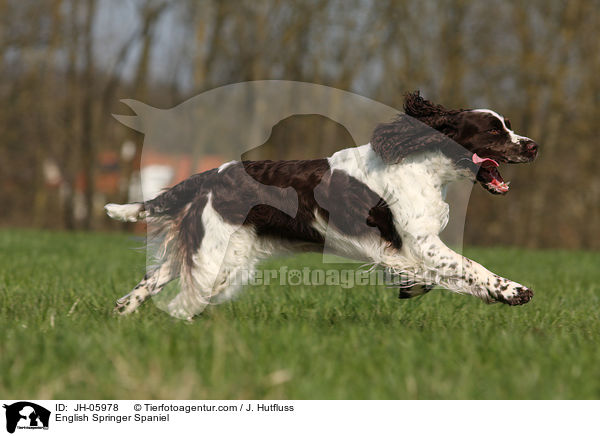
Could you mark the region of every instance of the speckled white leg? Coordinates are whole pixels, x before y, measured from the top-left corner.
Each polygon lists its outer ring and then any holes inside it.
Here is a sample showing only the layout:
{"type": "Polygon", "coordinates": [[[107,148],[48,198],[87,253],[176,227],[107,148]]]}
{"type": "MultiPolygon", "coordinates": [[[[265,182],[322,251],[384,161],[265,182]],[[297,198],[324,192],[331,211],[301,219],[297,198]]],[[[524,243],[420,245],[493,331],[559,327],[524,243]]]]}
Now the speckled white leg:
{"type": "Polygon", "coordinates": [[[449,248],[436,236],[428,236],[414,239],[419,242],[411,248],[414,255],[422,259],[423,270],[418,274],[423,276],[423,283],[434,283],[454,292],[471,294],[487,302],[501,302],[511,305],[519,305],[527,303],[533,296],[533,291],[518,283],[494,274],[479,264],[455,252],[449,248]]]}
{"type": "Polygon", "coordinates": [[[143,278],[130,293],[117,300],[115,310],[118,314],[125,315],[134,312],[144,301],[160,292],[165,285],[177,277],[177,274],[173,272],[168,262],[166,262],[158,268],[146,274],[143,278]]]}

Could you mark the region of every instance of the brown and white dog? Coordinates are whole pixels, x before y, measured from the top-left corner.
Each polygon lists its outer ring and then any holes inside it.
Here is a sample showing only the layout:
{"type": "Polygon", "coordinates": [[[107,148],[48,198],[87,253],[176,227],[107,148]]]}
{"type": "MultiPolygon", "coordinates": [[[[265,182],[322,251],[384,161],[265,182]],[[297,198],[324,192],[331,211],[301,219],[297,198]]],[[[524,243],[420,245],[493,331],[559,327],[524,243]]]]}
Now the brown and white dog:
{"type": "Polygon", "coordinates": [[[121,205],[109,204],[105,207],[109,217],[124,221],[146,220],[154,234],[148,238],[158,246],[156,263],[132,292],[117,301],[119,313],[131,313],[145,300],[161,291],[169,281],[180,278],[180,292],[168,303],[167,310],[174,316],[188,318],[200,313],[210,301],[221,301],[233,295],[239,287],[228,279],[242,270],[252,270],[258,261],[277,252],[328,250],[337,254],[380,266],[410,278],[410,283],[400,289],[401,299],[423,294],[438,285],[455,292],[472,294],[487,302],[497,301],[512,305],[526,304],[534,294],[527,287],[499,276],[448,248],[438,236],[448,222],[449,207],[445,200],[446,186],[461,177],[476,180],[492,194],[505,194],[510,188],[498,171],[499,163],[531,162],[536,156],[538,147],[531,139],[514,133],[508,120],[490,109],[450,110],[425,100],[416,92],[406,96],[403,114],[390,123],[378,125],[369,144],[342,150],[325,159],[286,161],[232,161],[218,168],[193,176],[147,202],[121,205]]]}

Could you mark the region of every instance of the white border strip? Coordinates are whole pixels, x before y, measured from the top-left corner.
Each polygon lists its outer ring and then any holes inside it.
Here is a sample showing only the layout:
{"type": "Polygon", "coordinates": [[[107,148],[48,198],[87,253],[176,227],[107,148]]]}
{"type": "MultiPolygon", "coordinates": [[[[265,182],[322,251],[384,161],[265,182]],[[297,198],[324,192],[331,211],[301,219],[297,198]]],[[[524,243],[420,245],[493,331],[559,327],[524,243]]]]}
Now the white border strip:
{"type": "MultiPolygon", "coordinates": [[[[51,411],[49,427],[42,435],[128,435],[142,431],[146,434],[184,434],[302,435],[322,434],[343,435],[350,434],[373,435],[393,433],[407,434],[464,435],[488,435],[585,434],[598,432],[597,412],[599,405],[597,401],[315,401],[282,401],[278,400],[248,401],[96,401],[78,400],[58,401],[32,400],[30,401],[51,411]]],[[[40,434],[26,428],[17,428],[14,435],[40,434]]],[[[1,413],[0,424],[3,428],[0,434],[6,434],[6,415],[1,413]]],[[[18,400],[4,400],[3,404],[10,405],[18,400]]],[[[18,425],[28,425],[23,418],[18,425]]]]}

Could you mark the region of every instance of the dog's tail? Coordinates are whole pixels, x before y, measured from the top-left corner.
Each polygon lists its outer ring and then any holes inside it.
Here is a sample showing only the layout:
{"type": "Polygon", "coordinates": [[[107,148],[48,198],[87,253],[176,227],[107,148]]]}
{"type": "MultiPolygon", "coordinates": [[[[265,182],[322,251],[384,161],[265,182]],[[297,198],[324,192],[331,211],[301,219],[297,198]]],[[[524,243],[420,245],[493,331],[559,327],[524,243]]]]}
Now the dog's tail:
{"type": "Polygon", "coordinates": [[[168,219],[176,217],[183,209],[199,192],[201,188],[217,172],[217,168],[193,176],[166,190],[153,199],[142,203],[141,202],[125,204],[118,204],[110,203],[105,206],[105,210],[110,217],[119,221],[134,222],[148,218],[164,218],[168,219]]]}
{"type": "Polygon", "coordinates": [[[114,219],[119,221],[130,222],[136,222],[145,218],[146,214],[143,203],[118,204],[110,203],[105,205],[105,209],[108,216],[114,219]]]}

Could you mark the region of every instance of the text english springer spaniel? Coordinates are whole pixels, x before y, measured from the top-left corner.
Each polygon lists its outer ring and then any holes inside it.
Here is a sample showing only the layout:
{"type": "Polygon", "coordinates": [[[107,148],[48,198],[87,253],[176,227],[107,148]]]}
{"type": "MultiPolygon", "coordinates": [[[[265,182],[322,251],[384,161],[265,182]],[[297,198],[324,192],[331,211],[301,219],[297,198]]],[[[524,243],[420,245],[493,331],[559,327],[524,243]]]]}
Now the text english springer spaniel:
{"type": "Polygon", "coordinates": [[[214,169],[191,177],[147,202],[106,206],[108,216],[123,221],[147,220],[149,230],[148,242],[156,247],[156,262],[133,291],[117,301],[118,313],[131,313],[145,300],[161,291],[167,283],[179,278],[179,292],[168,301],[166,308],[171,315],[187,319],[199,314],[211,302],[220,302],[234,295],[241,285],[232,283],[231,277],[243,270],[252,270],[260,260],[279,252],[329,251],[339,255],[376,265],[407,278],[400,290],[400,298],[422,295],[438,285],[454,292],[474,295],[484,301],[520,305],[532,300],[532,290],[518,283],[499,276],[448,248],[438,236],[448,222],[449,207],[444,198],[447,184],[462,178],[477,181],[492,194],[506,194],[510,187],[498,170],[500,163],[523,163],[535,160],[538,147],[531,139],[513,133],[508,119],[488,109],[452,110],[431,103],[415,92],[406,96],[404,111],[395,120],[375,127],[370,144],[342,150],[325,159],[286,161],[233,161],[214,169]]]}

